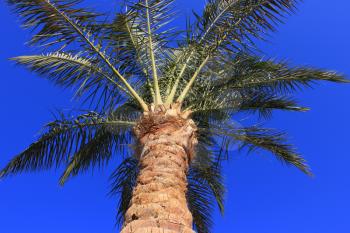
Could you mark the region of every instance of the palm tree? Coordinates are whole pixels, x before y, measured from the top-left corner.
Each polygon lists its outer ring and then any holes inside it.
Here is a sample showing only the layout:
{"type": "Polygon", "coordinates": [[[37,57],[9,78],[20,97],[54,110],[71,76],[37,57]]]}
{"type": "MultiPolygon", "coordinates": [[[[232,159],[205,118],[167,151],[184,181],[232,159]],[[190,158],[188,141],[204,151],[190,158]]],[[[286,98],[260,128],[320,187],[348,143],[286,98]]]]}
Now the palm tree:
{"type": "Polygon", "coordinates": [[[263,39],[285,16],[295,10],[296,0],[208,0],[202,13],[194,13],[192,20],[188,19],[186,30],[175,30],[168,24],[174,17],[173,0],[128,0],[114,15],[97,13],[82,7],[80,0],[7,0],[8,5],[21,17],[25,28],[32,28],[33,35],[29,44],[38,48],[40,55],[19,56],[12,59],[17,63],[65,88],[74,88],[76,97],[81,98],[84,105],[88,102],[91,112],[76,112],[76,118],[60,114],[51,122],[46,125],[41,136],[25,150],[14,157],[0,173],[1,178],[22,172],[65,167],[59,182],[63,185],[68,179],[94,167],[105,167],[114,156],[119,156],[123,159],[111,176],[112,194],[119,194],[118,220],[122,225],[122,233],[137,232],[209,232],[212,224],[210,214],[216,204],[222,212],[224,189],[221,171],[221,163],[229,157],[233,145],[250,152],[260,149],[269,151],[281,161],[295,166],[308,175],[312,174],[304,160],[286,140],[284,133],[261,126],[260,119],[269,118],[274,110],[295,111],[308,111],[290,97],[297,91],[310,86],[317,81],[349,82],[339,74],[306,67],[291,67],[287,63],[260,57],[254,42],[263,39]],[[252,126],[240,126],[233,121],[242,115],[260,115],[252,126]]]}

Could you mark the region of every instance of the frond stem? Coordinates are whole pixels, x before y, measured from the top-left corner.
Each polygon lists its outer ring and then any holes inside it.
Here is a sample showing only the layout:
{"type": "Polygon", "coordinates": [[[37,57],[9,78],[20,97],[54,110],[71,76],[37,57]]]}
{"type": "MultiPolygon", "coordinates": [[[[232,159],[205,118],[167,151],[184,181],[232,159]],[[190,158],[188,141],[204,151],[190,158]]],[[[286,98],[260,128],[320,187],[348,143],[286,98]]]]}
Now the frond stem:
{"type": "Polygon", "coordinates": [[[155,95],[155,104],[162,104],[162,99],[160,93],[157,71],[155,59],[153,45],[151,27],[150,16],[149,11],[149,7],[148,0],[145,0],[146,13],[147,21],[148,38],[149,46],[149,50],[151,61],[153,76],[153,83],[155,95]]]}
{"type": "Polygon", "coordinates": [[[85,66],[92,69],[94,71],[99,73],[103,76],[109,81],[125,92],[127,94],[131,96],[132,97],[131,93],[126,89],[118,83],[107,74],[101,70],[93,66],[94,65],[88,66],[82,62],[80,62],[76,60],[68,59],[63,57],[59,57],[59,59],[64,60],[68,62],[73,62],[82,66],[85,66]]]}
{"type": "Polygon", "coordinates": [[[51,7],[62,17],[63,17],[66,22],[79,34],[81,38],[86,41],[91,48],[97,53],[102,60],[106,63],[122,82],[130,92],[135,99],[139,102],[144,111],[148,111],[148,107],[146,103],[144,101],[131,86],[127,81],[120,73],[111,63],[109,60],[100,49],[98,49],[90,39],[86,37],[83,31],[63,12],[56,8],[57,7],[50,2],[51,1],[46,0],[47,4],[51,7]]]}
{"type": "Polygon", "coordinates": [[[195,72],[189,81],[184,89],[180,95],[177,99],[177,102],[183,102],[184,99],[188,93],[194,82],[197,77],[203,68],[206,64],[210,57],[208,54],[207,56],[200,65],[195,72]]]}
{"type": "MultiPolygon", "coordinates": [[[[168,104],[172,103],[176,93],[180,79],[181,79],[187,67],[189,62],[194,54],[194,52],[196,51],[192,50],[182,67],[180,72],[172,88],[171,92],[167,98],[166,103],[168,104]]],[[[233,4],[237,3],[237,1],[233,1],[225,7],[220,13],[220,14],[216,16],[212,23],[211,23],[207,29],[204,33],[199,40],[199,44],[201,44],[210,31],[214,26],[219,19],[233,4]]],[[[221,42],[226,38],[226,34],[223,39],[218,43],[217,48],[221,42]]],[[[235,24],[235,27],[239,22],[240,24],[241,19],[239,19],[235,24]]]]}
{"type": "Polygon", "coordinates": [[[182,67],[180,72],[175,81],[170,93],[167,98],[166,103],[167,104],[171,104],[173,102],[179,83],[179,82],[183,75],[187,67],[187,65],[191,59],[194,53],[194,50],[192,50],[185,62],[185,63],[182,67]]]}
{"type": "MultiPolygon", "coordinates": [[[[173,76],[170,81],[169,79],[169,81],[167,85],[166,92],[166,96],[168,96],[166,100],[166,103],[168,103],[168,100],[170,92],[172,87],[171,86],[173,80],[173,76]]],[[[171,74],[175,75],[174,72],[176,71],[177,67],[177,62],[178,64],[183,56],[180,56],[176,59],[175,64],[173,68],[170,73],[171,74]]]]}
{"type": "MultiPolygon", "coordinates": [[[[135,39],[132,33],[132,31],[128,22],[126,18],[125,24],[130,37],[132,43],[135,50],[137,54],[137,59],[141,64],[140,56],[137,50],[137,45],[135,41],[135,39]]],[[[154,103],[156,101],[155,98],[155,93],[153,88],[150,82],[149,75],[149,74],[146,68],[144,67],[142,67],[142,70],[147,77],[147,85],[149,86],[149,90],[151,94],[154,103]]]]}

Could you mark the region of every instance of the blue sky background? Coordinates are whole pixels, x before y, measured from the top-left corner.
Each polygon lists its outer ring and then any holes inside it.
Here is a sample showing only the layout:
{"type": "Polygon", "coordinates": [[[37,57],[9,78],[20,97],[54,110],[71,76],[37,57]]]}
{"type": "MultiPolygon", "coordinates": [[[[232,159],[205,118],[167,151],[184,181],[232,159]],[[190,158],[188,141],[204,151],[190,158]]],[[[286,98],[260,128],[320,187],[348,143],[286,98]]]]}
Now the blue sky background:
{"type": "MultiPolygon", "coordinates": [[[[214,216],[214,233],[228,232],[243,233],[350,233],[350,207],[349,152],[350,112],[349,108],[350,86],[323,83],[313,89],[302,92],[298,97],[303,104],[313,109],[307,113],[277,113],[268,124],[288,132],[292,141],[309,162],[316,176],[309,178],[293,168],[282,165],[269,154],[235,155],[226,168],[225,178],[228,186],[225,216],[221,217],[217,212],[214,216]]],[[[51,171],[21,175],[0,181],[0,233],[75,233],[79,232],[92,233],[106,233],[119,232],[114,226],[116,199],[107,197],[109,169],[73,179],[62,188],[58,184],[59,171],[51,171]]],[[[19,55],[34,53],[33,49],[26,47],[23,43],[29,38],[28,33],[21,29],[17,20],[1,0],[0,7],[1,34],[0,39],[0,118],[1,126],[0,143],[0,167],[4,166],[11,157],[22,150],[34,140],[43,124],[52,119],[50,111],[56,108],[67,109],[72,108],[71,92],[62,90],[26,71],[22,68],[14,66],[7,58],[19,55]]],[[[262,44],[262,49],[268,57],[287,58],[293,64],[309,65],[339,71],[350,76],[349,58],[350,54],[350,2],[343,0],[324,1],[308,0],[299,6],[298,14],[288,17],[286,24],[279,26],[279,31],[272,36],[269,44],[262,44]]],[[[182,15],[189,14],[191,8],[201,9],[203,1],[191,1],[179,0],[177,4],[182,15]]],[[[90,1],[93,5],[102,9],[117,7],[116,2],[111,0],[90,1]]]]}

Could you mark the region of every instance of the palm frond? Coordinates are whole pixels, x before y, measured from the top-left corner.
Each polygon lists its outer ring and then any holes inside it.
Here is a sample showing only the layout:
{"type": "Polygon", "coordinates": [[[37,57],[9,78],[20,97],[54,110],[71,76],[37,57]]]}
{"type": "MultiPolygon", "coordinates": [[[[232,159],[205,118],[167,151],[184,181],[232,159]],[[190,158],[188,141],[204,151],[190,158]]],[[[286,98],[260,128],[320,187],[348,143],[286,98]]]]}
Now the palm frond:
{"type": "Polygon", "coordinates": [[[211,157],[212,151],[202,148],[202,150],[197,150],[196,159],[191,166],[188,175],[188,186],[187,199],[190,210],[193,216],[193,223],[198,233],[210,233],[213,222],[211,218],[215,203],[213,200],[215,200],[220,211],[223,213],[224,209],[223,201],[225,192],[225,189],[223,183],[223,179],[221,175],[221,168],[220,163],[212,158],[211,157]]]}
{"type": "Polygon", "coordinates": [[[242,96],[242,102],[239,108],[240,111],[246,111],[254,113],[258,112],[260,117],[269,118],[272,116],[272,111],[275,110],[291,111],[304,112],[310,110],[307,108],[298,106],[298,104],[294,100],[284,96],[279,96],[268,94],[263,93],[249,96],[242,96]]]}
{"type": "Polygon", "coordinates": [[[136,184],[136,179],[139,172],[139,168],[138,165],[139,161],[133,157],[129,157],[124,160],[112,174],[110,178],[111,188],[110,195],[114,196],[115,195],[119,195],[119,200],[117,210],[117,217],[116,215],[117,224],[121,226],[124,221],[124,217],[127,210],[129,206],[132,196],[132,191],[136,184]]]}
{"type": "Polygon", "coordinates": [[[117,63],[120,69],[137,77],[138,82],[147,83],[149,89],[148,91],[154,94],[153,88],[150,82],[150,72],[149,68],[151,63],[149,60],[147,46],[147,37],[145,33],[139,29],[137,24],[135,21],[135,13],[131,11],[128,11],[124,13],[118,13],[112,23],[101,26],[106,31],[103,36],[105,36],[104,40],[108,42],[107,45],[111,51],[111,56],[118,60],[117,63]]]}
{"type": "MultiPolygon", "coordinates": [[[[34,171],[44,169],[48,169],[52,167],[57,167],[68,164],[71,160],[71,155],[78,153],[82,154],[84,152],[86,153],[95,151],[97,155],[102,155],[106,151],[110,151],[111,144],[115,146],[113,143],[121,141],[116,138],[125,137],[117,131],[118,127],[127,128],[133,126],[133,122],[118,120],[102,116],[94,112],[90,112],[72,119],[68,119],[61,115],[60,118],[46,125],[44,131],[37,141],[33,143],[25,150],[11,160],[0,172],[0,177],[4,177],[12,174],[16,174],[25,171],[34,171]],[[104,149],[100,151],[96,151],[97,148],[90,149],[93,145],[89,145],[90,141],[97,138],[101,135],[101,131],[106,131],[112,133],[114,138],[109,134],[102,139],[106,143],[99,145],[98,149],[104,149]],[[107,148],[103,148],[103,146],[107,146],[107,148]],[[113,140],[111,142],[107,140],[113,140]]],[[[100,157],[90,158],[97,162],[100,157]]]]}
{"type": "Polygon", "coordinates": [[[240,47],[244,47],[252,43],[251,37],[262,39],[264,34],[269,31],[274,30],[276,24],[281,22],[284,14],[293,12],[295,5],[298,1],[294,0],[210,0],[206,5],[204,11],[201,16],[195,14],[197,20],[194,31],[194,39],[203,45],[216,48],[216,47],[224,45],[228,50],[228,47],[240,50],[240,47]]]}
{"type": "MultiPolygon", "coordinates": [[[[229,102],[228,96],[220,98],[216,96],[213,98],[208,97],[204,100],[198,101],[198,105],[193,104],[193,107],[189,107],[194,114],[199,115],[207,114],[210,117],[214,117],[214,115],[218,115],[214,118],[218,118],[219,115],[227,117],[224,119],[229,119],[229,116],[243,112],[245,113],[252,114],[258,113],[260,117],[267,119],[272,117],[272,112],[278,110],[285,111],[289,111],[304,112],[309,110],[309,108],[299,106],[296,101],[287,97],[282,96],[271,95],[263,94],[241,96],[240,94],[236,99],[232,98],[229,102]]],[[[197,95],[197,100],[200,99],[197,95]]]]}
{"type": "Polygon", "coordinates": [[[162,103],[162,99],[160,95],[159,85],[158,80],[158,72],[156,64],[154,49],[153,44],[151,24],[150,7],[148,0],[145,0],[145,8],[146,16],[147,28],[148,40],[149,54],[151,62],[153,78],[153,86],[155,94],[155,105],[160,104],[162,103]]]}
{"type": "MultiPolygon", "coordinates": [[[[275,24],[281,21],[283,14],[292,12],[295,7],[296,0],[210,0],[206,5],[202,16],[194,13],[197,20],[193,29],[193,34],[188,41],[188,47],[189,54],[185,60],[180,65],[180,72],[176,79],[169,96],[167,102],[171,102],[176,93],[180,81],[189,67],[190,61],[196,57],[198,53],[196,48],[200,48],[205,51],[205,56],[200,59],[201,65],[197,66],[196,72],[200,71],[202,66],[211,58],[220,51],[226,52],[241,51],[242,47],[246,49],[253,44],[251,37],[262,39],[262,35],[270,30],[274,30],[275,24]]],[[[197,78],[193,75],[193,81],[197,78]]],[[[182,95],[187,94],[184,90],[182,95]]],[[[185,98],[181,96],[178,100],[185,98]]],[[[191,86],[190,81],[187,86],[191,86]]]]}
{"type": "Polygon", "coordinates": [[[237,145],[237,142],[240,142],[239,148],[242,149],[247,148],[249,153],[261,149],[269,152],[275,155],[277,159],[287,164],[293,165],[308,175],[312,175],[312,174],[304,159],[296,152],[294,147],[286,142],[286,138],[284,133],[280,132],[270,129],[257,126],[247,127],[237,127],[229,123],[224,123],[220,124],[211,124],[211,128],[201,129],[203,131],[219,137],[228,143],[222,148],[228,155],[230,149],[229,144],[231,143],[237,145]]]}
{"type": "Polygon", "coordinates": [[[86,170],[90,168],[98,167],[102,167],[107,164],[114,154],[117,154],[124,157],[128,154],[129,148],[133,140],[131,134],[131,124],[127,122],[120,121],[116,124],[111,125],[107,128],[103,128],[96,131],[93,137],[89,138],[87,142],[80,146],[79,150],[70,158],[69,162],[64,171],[59,181],[62,186],[70,177],[75,176],[86,170]]]}
{"type": "Polygon", "coordinates": [[[283,62],[277,62],[270,60],[264,60],[260,58],[241,54],[236,56],[218,56],[215,61],[210,62],[189,92],[187,99],[186,98],[183,105],[195,112],[225,111],[233,114],[248,110],[252,113],[258,112],[261,116],[270,117],[273,110],[304,111],[308,109],[298,106],[296,101],[292,97],[293,92],[304,87],[309,87],[313,84],[319,81],[326,81],[340,83],[350,82],[341,75],[336,73],[304,67],[291,67],[287,64],[283,62]]]}
{"type": "Polygon", "coordinates": [[[293,91],[300,90],[305,87],[309,87],[319,81],[326,81],[338,83],[348,83],[349,81],[343,75],[333,72],[307,67],[292,67],[285,62],[277,62],[273,60],[265,60],[256,56],[242,55],[242,54],[233,58],[225,58],[222,60],[217,60],[217,63],[210,68],[212,72],[217,75],[217,79],[214,85],[216,88],[225,89],[251,89],[266,90],[274,93],[278,92],[283,93],[289,93],[293,91]]]}
{"type": "Polygon", "coordinates": [[[49,46],[50,45],[63,44],[64,47],[76,40],[77,32],[73,25],[79,25],[79,27],[83,28],[85,35],[90,33],[86,27],[96,21],[98,14],[77,6],[82,0],[75,0],[71,1],[63,0],[55,0],[51,1],[47,0],[25,0],[21,1],[11,0],[7,0],[7,3],[12,7],[13,11],[21,17],[25,28],[33,28],[34,31],[37,31],[30,42],[30,44],[37,44],[49,46]]]}
{"type": "MultiPolygon", "coordinates": [[[[32,0],[18,1],[8,0],[8,2],[20,15],[28,26],[30,25],[34,27],[40,27],[44,30],[43,37],[52,37],[52,33],[54,32],[59,34],[65,32],[66,36],[72,38],[71,40],[78,41],[86,50],[86,48],[100,60],[102,64],[106,65],[120,81],[130,93],[138,102],[144,110],[148,110],[148,106],[126,79],[114,65],[108,56],[103,50],[102,46],[98,39],[97,35],[92,36],[91,32],[82,24],[78,21],[79,17],[74,15],[74,13],[82,13],[73,7],[81,0],[70,1],[60,0],[51,1],[47,0],[32,0]]],[[[55,44],[58,41],[54,41],[55,44]]]]}
{"type": "Polygon", "coordinates": [[[156,103],[162,103],[162,99],[160,93],[159,80],[162,75],[161,73],[161,68],[169,55],[170,51],[167,47],[168,41],[171,36],[171,29],[164,29],[167,24],[172,20],[172,16],[174,16],[172,4],[174,0],[140,0],[135,3],[128,3],[128,14],[131,16],[129,21],[131,24],[130,30],[131,28],[136,36],[135,38],[143,41],[143,53],[147,54],[149,65],[147,68],[148,74],[152,74],[153,82],[153,89],[155,96],[156,103]]]}
{"type": "Polygon", "coordinates": [[[118,102],[123,100],[125,96],[120,90],[124,90],[124,93],[130,93],[115,80],[109,72],[101,69],[96,59],[84,57],[80,55],[74,55],[69,53],[59,52],[45,54],[43,55],[20,56],[11,59],[17,62],[17,64],[22,65],[34,72],[46,77],[57,85],[67,88],[72,88],[76,89],[76,96],[81,96],[85,94],[86,98],[93,97],[89,101],[93,102],[96,95],[98,93],[103,97],[105,97],[102,103],[102,107],[107,106],[115,106],[120,103],[118,102]]]}

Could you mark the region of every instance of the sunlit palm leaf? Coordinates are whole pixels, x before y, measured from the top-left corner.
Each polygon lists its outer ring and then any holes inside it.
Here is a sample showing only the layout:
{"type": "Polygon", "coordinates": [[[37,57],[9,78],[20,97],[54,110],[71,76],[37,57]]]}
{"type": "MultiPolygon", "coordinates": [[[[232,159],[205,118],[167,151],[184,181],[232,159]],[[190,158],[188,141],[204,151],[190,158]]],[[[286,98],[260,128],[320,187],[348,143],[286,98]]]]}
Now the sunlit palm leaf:
{"type": "MultiPolygon", "coordinates": [[[[135,39],[141,39],[146,46],[140,47],[144,50],[143,54],[147,54],[148,60],[150,62],[148,67],[143,68],[147,70],[146,74],[152,74],[152,90],[154,93],[154,99],[156,104],[162,103],[162,98],[160,92],[159,79],[162,75],[160,72],[165,60],[167,60],[168,53],[171,51],[166,47],[170,36],[169,30],[160,30],[173,18],[172,5],[173,0],[140,0],[135,3],[129,4],[129,15],[131,15],[131,24],[132,33],[136,35],[135,39]]],[[[138,40],[134,40],[135,43],[138,40]]]]}
{"type": "Polygon", "coordinates": [[[208,148],[199,147],[197,151],[196,158],[190,168],[188,176],[188,188],[187,197],[189,208],[193,216],[193,223],[198,233],[207,233],[212,232],[211,229],[213,223],[212,214],[215,204],[212,200],[216,200],[216,203],[222,214],[224,211],[224,204],[223,202],[225,191],[223,183],[223,178],[221,175],[221,165],[212,155],[212,151],[208,148]]]}
{"type": "Polygon", "coordinates": [[[78,33],[72,24],[79,25],[86,34],[90,33],[84,28],[90,23],[95,22],[98,15],[78,6],[81,0],[66,1],[64,0],[55,0],[51,1],[47,0],[25,0],[21,1],[11,0],[7,0],[8,4],[12,6],[14,11],[21,16],[24,26],[28,28],[33,28],[37,31],[30,42],[32,44],[41,44],[51,45],[60,44],[67,45],[75,41],[78,33]]]}
{"type": "MultiPolygon", "coordinates": [[[[97,35],[92,36],[92,34],[89,29],[79,22],[79,16],[73,15],[78,12],[84,15],[80,10],[74,9],[75,5],[81,0],[75,1],[58,0],[54,1],[44,0],[35,0],[15,1],[9,0],[8,2],[29,26],[30,25],[34,27],[40,27],[44,30],[43,37],[50,37],[55,38],[52,32],[59,33],[57,34],[64,33],[68,35],[63,36],[72,38],[71,40],[77,41],[84,49],[89,51],[89,54],[101,61],[100,66],[106,66],[115,76],[138,102],[144,110],[147,110],[147,106],[143,99],[138,94],[121,72],[123,71],[117,69],[115,65],[108,55],[107,55],[102,47],[103,43],[98,39],[97,35]]],[[[56,43],[59,41],[53,41],[56,43]]],[[[67,45],[66,43],[63,48],[67,45]]]]}
{"type": "Polygon", "coordinates": [[[287,97],[283,96],[279,96],[262,93],[262,94],[253,95],[249,96],[242,96],[242,102],[240,106],[240,111],[248,111],[253,113],[258,112],[260,116],[265,117],[263,118],[268,118],[272,116],[272,110],[295,111],[304,112],[310,110],[307,108],[298,106],[298,104],[293,100],[287,97]]]}
{"type": "Polygon", "coordinates": [[[350,82],[341,75],[334,72],[326,71],[319,69],[315,69],[308,67],[291,67],[285,62],[280,62],[272,60],[266,60],[255,56],[243,55],[239,55],[233,58],[224,57],[223,60],[219,60],[210,67],[212,74],[217,76],[216,83],[212,85],[216,88],[225,89],[253,89],[266,90],[274,93],[278,92],[287,93],[298,90],[305,87],[309,87],[313,84],[319,81],[326,81],[339,83],[350,82]]]}
{"type": "Polygon", "coordinates": [[[194,41],[209,47],[216,46],[225,45],[226,49],[232,48],[233,49],[246,46],[252,42],[251,37],[262,38],[264,34],[270,30],[274,30],[276,23],[282,22],[281,21],[283,14],[292,12],[295,8],[296,0],[210,0],[206,5],[203,14],[200,16],[196,14],[197,21],[195,29],[194,41]]]}
{"type": "MultiPolygon", "coordinates": [[[[62,116],[61,118],[48,124],[42,134],[36,142],[32,144],[24,151],[12,159],[4,169],[0,173],[1,177],[19,173],[25,171],[34,171],[42,169],[48,169],[52,167],[58,167],[62,165],[68,164],[71,159],[71,155],[78,153],[89,152],[87,146],[91,140],[99,136],[101,131],[112,132],[119,127],[125,128],[132,127],[134,123],[127,121],[121,121],[101,116],[94,112],[90,112],[79,116],[73,119],[68,119],[62,116]]],[[[120,137],[124,137],[120,132],[115,131],[112,138],[110,135],[107,143],[99,145],[99,148],[104,150],[96,151],[96,155],[104,154],[103,151],[110,151],[111,143],[115,148],[119,147],[113,143],[121,141],[120,137]],[[107,148],[103,148],[103,146],[107,146],[107,148]]],[[[93,162],[96,161],[100,158],[91,158],[93,162]]]]}
{"type": "MultiPolygon", "coordinates": [[[[180,64],[180,73],[173,86],[170,99],[175,95],[178,84],[186,72],[192,72],[188,68],[190,67],[189,63],[193,60],[199,61],[198,69],[219,52],[225,52],[239,51],[243,48],[245,49],[253,44],[251,37],[253,37],[261,39],[266,32],[274,29],[275,24],[280,21],[283,14],[293,11],[296,0],[210,0],[206,5],[202,15],[195,14],[197,20],[192,31],[191,39],[188,39],[188,48],[189,54],[185,60],[180,64]],[[201,50],[206,52],[199,53],[201,50]]],[[[183,99],[181,94],[179,100],[183,99]]],[[[182,95],[185,95],[185,90],[182,95]]]]}
{"type": "Polygon", "coordinates": [[[132,195],[132,191],[136,184],[136,179],[139,172],[138,161],[135,157],[129,157],[124,160],[113,173],[110,178],[111,184],[111,188],[110,195],[119,195],[119,200],[117,210],[117,217],[116,215],[117,224],[122,225],[124,218],[126,212],[129,206],[132,195]]]}
{"type": "Polygon", "coordinates": [[[294,91],[310,86],[317,81],[326,81],[340,83],[350,82],[340,74],[304,67],[297,67],[293,68],[282,62],[278,63],[271,60],[264,60],[260,58],[246,55],[239,55],[232,58],[225,56],[219,57],[215,62],[211,62],[191,89],[184,104],[196,112],[223,111],[229,111],[233,114],[248,110],[253,113],[258,112],[261,116],[270,117],[273,110],[304,111],[308,109],[299,106],[291,97],[294,91]]]}
{"type": "Polygon", "coordinates": [[[97,92],[103,98],[102,107],[107,106],[114,106],[124,98],[120,98],[124,96],[121,92],[123,89],[125,93],[129,93],[114,78],[108,71],[104,71],[94,59],[68,53],[58,52],[42,55],[22,56],[11,58],[18,64],[24,66],[30,70],[46,77],[58,85],[67,88],[74,88],[76,91],[76,97],[86,93],[85,97],[90,101],[94,101],[92,97],[96,97],[97,92]]]}
{"type": "Polygon", "coordinates": [[[285,134],[271,129],[263,128],[258,126],[248,127],[237,127],[232,124],[212,124],[210,128],[204,129],[200,129],[213,135],[220,137],[227,141],[228,143],[223,150],[226,150],[228,155],[230,150],[229,143],[237,145],[237,142],[240,142],[239,149],[247,148],[249,153],[261,149],[269,152],[275,155],[277,159],[278,159],[287,164],[293,165],[299,169],[306,174],[311,175],[311,172],[304,159],[296,152],[294,147],[286,142],[285,134]]]}

